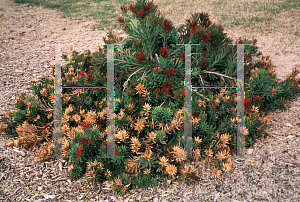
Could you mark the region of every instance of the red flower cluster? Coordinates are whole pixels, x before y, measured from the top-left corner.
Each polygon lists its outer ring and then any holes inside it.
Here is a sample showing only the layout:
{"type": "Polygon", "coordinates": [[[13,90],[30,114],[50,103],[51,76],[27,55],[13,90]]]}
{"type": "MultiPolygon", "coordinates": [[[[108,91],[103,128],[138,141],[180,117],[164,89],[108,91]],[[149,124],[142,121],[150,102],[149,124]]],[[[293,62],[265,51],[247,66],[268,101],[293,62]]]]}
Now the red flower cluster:
{"type": "Polygon", "coordinates": [[[77,148],[77,149],[80,153],[84,148],[83,149],[82,145],[79,145],[77,148]]]}
{"type": "Polygon", "coordinates": [[[140,64],[144,62],[146,58],[146,55],[142,52],[140,53],[136,53],[138,54],[134,57],[138,60],[133,61],[135,62],[138,62],[140,64]]]}
{"type": "Polygon", "coordinates": [[[81,152],[76,152],[75,157],[77,157],[77,159],[82,157],[84,154],[81,154],[81,152]]]}
{"type": "Polygon", "coordinates": [[[82,144],[89,144],[87,145],[92,144],[92,142],[90,138],[89,139],[85,137],[81,137],[83,138],[80,138],[79,143],[82,144]]]}
{"type": "Polygon", "coordinates": [[[212,23],[209,19],[208,21],[208,22],[205,26],[206,30],[212,23]]]}
{"type": "Polygon", "coordinates": [[[159,73],[161,71],[163,70],[160,70],[160,66],[158,69],[157,67],[157,65],[154,69],[155,72],[159,73]]]}
{"type": "Polygon", "coordinates": [[[138,10],[136,13],[137,16],[139,17],[143,17],[144,12],[142,10],[138,10]]]}
{"type": "Polygon", "coordinates": [[[206,61],[201,59],[200,61],[199,59],[199,65],[202,67],[207,67],[207,62],[206,61]]]}
{"type": "Polygon", "coordinates": [[[84,72],[82,71],[77,72],[82,76],[84,72]]]}
{"type": "Polygon", "coordinates": [[[246,97],[244,101],[245,105],[246,106],[244,106],[246,110],[250,110],[251,108],[251,99],[248,97],[246,97]]]}
{"type": "Polygon", "coordinates": [[[168,70],[165,70],[166,77],[165,75],[165,77],[169,79],[171,79],[177,74],[174,69],[168,68],[168,70]]]}
{"type": "Polygon", "coordinates": [[[259,96],[256,96],[254,99],[255,102],[261,102],[262,100],[263,99],[259,96]]]}
{"type": "Polygon", "coordinates": [[[132,6],[134,5],[130,4],[129,9],[133,12],[135,13],[136,5],[132,6]]]}
{"type": "Polygon", "coordinates": [[[163,48],[162,46],[159,51],[161,57],[162,55],[163,58],[167,58],[170,52],[169,50],[168,52],[166,47],[163,48]]]}
{"type": "Polygon", "coordinates": [[[202,51],[201,53],[203,57],[206,57],[208,53],[206,52],[208,51],[202,51]]]}
{"type": "Polygon", "coordinates": [[[197,36],[200,37],[200,33],[201,34],[203,30],[201,29],[196,29],[195,31],[197,36]]]}
{"type": "Polygon", "coordinates": [[[165,93],[170,93],[170,89],[168,87],[164,87],[163,90],[165,93]]]}
{"type": "Polygon", "coordinates": [[[122,12],[126,11],[126,7],[124,6],[119,7],[121,8],[122,12]]]}
{"type": "Polygon", "coordinates": [[[163,29],[166,31],[171,31],[172,27],[171,24],[171,22],[167,20],[164,20],[163,27],[164,25],[163,29]]]}
{"type": "Polygon", "coordinates": [[[212,103],[211,106],[213,108],[215,108],[216,105],[212,103]]]}
{"type": "MultiPolygon", "coordinates": [[[[151,3],[146,3],[142,5],[144,11],[147,12],[155,5],[152,5],[153,1],[153,0],[152,1],[151,3]]],[[[156,5],[156,7],[157,7],[157,6],[156,5]]]]}
{"type": "Polygon", "coordinates": [[[161,92],[160,88],[157,88],[155,91],[156,94],[160,94],[161,92]]]}
{"type": "Polygon", "coordinates": [[[118,18],[118,22],[123,23],[124,21],[124,19],[122,18],[118,18]]]}
{"type": "Polygon", "coordinates": [[[88,121],[85,121],[81,123],[81,126],[85,128],[88,128],[90,125],[88,121]]]}
{"type": "Polygon", "coordinates": [[[256,44],[257,40],[258,39],[254,39],[253,42],[253,44],[256,44]]]}
{"type": "Polygon", "coordinates": [[[203,41],[205,46],[207,42],[209,44],[211,45],[212,44],[208,41],[212,39],[211,37],[210,39],[211,32],[210,30],[209,32],[203,35],[203,41]]]}

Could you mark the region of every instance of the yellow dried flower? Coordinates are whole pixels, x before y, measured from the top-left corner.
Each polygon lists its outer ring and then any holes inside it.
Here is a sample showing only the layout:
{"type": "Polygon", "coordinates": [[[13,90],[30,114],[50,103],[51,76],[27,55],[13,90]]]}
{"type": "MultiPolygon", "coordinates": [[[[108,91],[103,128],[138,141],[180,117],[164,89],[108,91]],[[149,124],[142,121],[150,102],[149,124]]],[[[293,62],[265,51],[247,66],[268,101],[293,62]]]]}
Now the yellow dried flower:
{"type": "Polygon", "coordinates": [[[62,116],[62,123],[67,123],[65,122],[69,121],[69,116],[65,114],[65,115],[62,116]]]}
{"type": "Polygon", "coordinates": [[[226,152],[220,151],[216,154],[216,157],[221,160],[226,158],[226,152]]]}
{"type": "Polygon", "coordinates": [[[10,147],[14,146],[14,141],[12,141],[8,140],[5,145],[7,146],[5,147],[10,147]]]}
{"type": "Polygon", "coordinates": [[[40,118],[40,116],[38,114],[37,116],[34,120],[34,122],[38,121],[40,118]]]}
{"type": "Polygon", "coordinates": [[[166,166],[166,174],[167,174],[173,178],[174,180],[175,178],[174,174],[175,176],[177,172],[177,167],[175,165],[171,164],[170,164],[166,166]]]}
{"type": "Polygon", "coordinates": [[[232,168],[228,163],[222,163],[222,168],[224,172],[228,172],[233,169],[232,168]]]}
{"type": "Polygon", "coordinates": [[[159,161],[161,162],[158,162],[160,165],[165,166],[169,165],[168,161],[168,157],[167,159],[164,155],[163,157],[159,157],[159,161]]]}
{"type": "Polygon", "coordinates": [[[42,96],[42,97],[46,98],[48,96],[46,88],[43,88],[40,92],[42,96]]]}
{"type": "MultiPolygon", "coordinates": [[[[172,148],[173,150],[171,153],[175,154],[174,155],[179,157],[180,155],[180,157],[185,156],[185,152],[184,149],[179,146],[175,146],[172,148]]],[[[177,163],[178,162],[181,162],[187,159],[185,158],[176,158],[177,163]]]]}
{"type": "Polygon", "coordinates": [[[213,174],[216,179],[219,178],[222,172],[220,170],[216,169],[214,169],[213,174]]]}
{"type": "Polygon", "coordinates": [[[72,166],[71,164],[69,167],[68,165],[68,170],[69,172],[73,170],[74,168],[73,164],[72,166]]]}
{"type": "Polygon", "coordinates": [[[196,137],[194,138],[197,143],[201,143],[202,142],[202,138],[196,137]]]}
{"type": "Polygon", "coordinates": [[[192,150],[192,155],[195,156],[200,156],[201,155],[200,150],[198,147],[197,150],[196,148],[193,152],[192,150]]]}
{"type": "Polygon", "coordinates": [[[30,116],[30,112],[29,110],[26,114],[26,117],[29,117],[30,116]]]}
{"type": "Polygon", "coordinates": [[[151,171],[151,169],[145,169],[143,173],[146,175],[149,175],[151,171]]]}
{"type": "Polygon", "coordinates": [[[138,84],[135,89],[138,91],[136,94],[141,94],[145,89],[144,84],[138,84]]]}
{"type": "Polygon", "coordinates": [[[71,104],[70,104],[68,108],[66,108],[65,113],[66,114],[71,114],[69,113],[73,112],[73,108],[71,104]]]}
{"type": "Polygon", "coordinates": [[[199,102],[198,106],[201,107],[203,107],[201,106],[205,107],[205,101],[197,100],[198,104],[199,102]]]}
{"type": "Polygon", "coordinates": [[[128,138],[128,134],[126,130],[123,130],[119,132],[114,136],[118,139],[119,139],[124,142],[126,138],[127,139],[128,138]]]}

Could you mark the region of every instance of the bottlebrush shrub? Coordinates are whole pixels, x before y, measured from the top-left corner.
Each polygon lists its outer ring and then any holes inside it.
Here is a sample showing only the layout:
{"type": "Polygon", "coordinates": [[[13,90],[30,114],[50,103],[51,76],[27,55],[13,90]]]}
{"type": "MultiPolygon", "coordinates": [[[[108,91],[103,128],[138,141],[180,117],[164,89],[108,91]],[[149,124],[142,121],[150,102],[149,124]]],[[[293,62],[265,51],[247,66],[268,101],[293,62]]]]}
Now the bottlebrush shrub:
{"type": "MultiPolygon", "coordinates": [[[[114,46],[115,90],[115,139],[116,155],[123,156],[123,159],[112,159],[96,157],[106,155],[106,93],[106,89],[63,89],[62,143],[63,155],[72,155],[69,164],[70,179],[85,177],[94,183],[102,178],[114,181],[115,192],[125,193],[135,187],[155,185],[154,175],[185,181],[189,185],[197,180],[195,166],[186,164],[187,159],[174,157],[186,154],[184,147],[184,104],[185,48],[175,44],[201,44],[192,46],[192,86],[229,86],[236,85],[236,73],[237,59],[236,46],[231,46],[232,40],[226,36],[221,25],[212,24],[207,13],[196,13],[179,28],[174,28],[173,23],[156,13],[156,7],[150,2],[140,1],[135,5],[121,6],[125,18],[118,19],[129,37],[123,40],[111,32],[104,39],[106,44],[123,43],[122,47],[118,45],[114,46]],[[130,175],[138,174],[137,179],[130,179],[130,175]]],[[[193,156],[200,156],[206,165],[213,169],[213,175],[217,178],[224,172],[230,171],[232,163],[229,157],[236,149],[236,89],[203,89],[193,90],[192,103],[192,146],[193,156]]],[[[267,135],[262,132],[268,119],[264,117],[264,112],[277,108],[284,109],[288,107],[286,99],[299,94],[300,79],[295,79],[299,72],[296,68],[283,83],[279,83],[272,67],[272,61],[257,52],[257,46],[246,45],[245,50],[245,130],[245,148],[250,147],[256,138],[267,135]],[[263,57],[256,64],[252,64],[252,57],[263,57]]],[[[106,86],[107,62],[107,47],[105,46],[92,54],[87,50],[79,54],[75,50],[72,54],[73,58],[67,61],[66,65],[62,67],[62,86],[106,86]]],[[[35,96],[46,109],[38,112],[42,123],[53,123],[53,78],[45,78],[41,82],[33,82],[35,96]]],[[[9,131],[18,119],[24,131],[38,126],[35,122],[28,124],[29,117],[22,115],[25,106],[12,114],[13,120],[7,125],[1,125],[2,130],[9,131]]],[[[48,150],[42,150],[39,156],[41,160],[51,153],[54,144],[50,144],[48,150]]],[[[236,43],[251,43],[250,40],[240,38],[236,43]]],[[[53,127],[48,132],[53,135],[53,127]]],[[[19,137],[23,131],[17,131],[19,137]]],[[[252,43],[257,43],[255,38],[252,43]]]]}

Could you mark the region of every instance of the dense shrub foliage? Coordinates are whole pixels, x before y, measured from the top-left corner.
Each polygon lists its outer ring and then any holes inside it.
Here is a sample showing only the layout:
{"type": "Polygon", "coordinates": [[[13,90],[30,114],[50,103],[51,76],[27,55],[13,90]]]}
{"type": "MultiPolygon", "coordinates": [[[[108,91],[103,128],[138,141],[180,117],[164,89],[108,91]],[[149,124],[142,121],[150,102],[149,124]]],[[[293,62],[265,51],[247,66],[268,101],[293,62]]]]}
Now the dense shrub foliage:
{"type": "MultiPolygon", "coordinates": [[[[188,185],[197,181],[197,172],[187,158],[174,158],[186,154],[184,147],[184,108],[185,47],[175,44],[200,44],[192,46],[192,87],[211,86],[236,86],[237,49],[223,31],[223,27],[212,23],[207,13],[195,13],[179,28],[175,28],[172,23],[157,12],[157,7],[151,2],[139,1],[134,5],[122,6],[123,17],[118,19],[121,25],[129,36],[127,39],[119,38],[111,32],[104,38],[105,44],[124,44],[114,46],[115,90],[115,144],[115,154],[124,158],[100,158],[106,155],[107,136],[106,132],[107,114],[106,89],[63,89],[62,146],[63,156],[69,156],[69,168],[70,178],[76,180],[84,176],[94,183],[103,179],[114,180],[114,190],[119,193],[127,193],[131,188],[153,186],[157,184],[156,175],[186,182],[188,185]],[[138,174],[136,178],[130,178],[134,174],[138,174]]],[[[213,169],[213,175],[217,178],[224,172],[230,172],[232,163],[229,156],[236,152],[236,88],[207,89],[193,89],[192,94],[192,154],[201,158],[201,162],[213,169]]],[[[250,147],[257,138],[268,135],[263,132],[265,124],[268,120],[265,116],[267,111],[276,109],[287,110],[287,100],[299,94],[300,79],[296,80],[298,70],[294,69],[285,81],[279,83],[269,57],[264,57],[256,45],[257,39],[249,40],[240,38],[235,44],[255,44],[244,46],[245,88],[245,148],[250,147]],[[252,63],[252,57],[261,57],[257,64],[252,63]]],[[[19,145],[26,148],[37,148],[43,144],[49,144],[39,153],[39,158],[43,161],[53,153],[54,77],[46,76],[41,79],[32,81],[33,97],[23,94],[16,101],[16,110],[7,113],[0,128],[12,138],[16,138],[12,144],[19,145]]],[[[96,52],[91,54],[88,50],[81,53],[74,51],[71,59],[66,58],[67,63],[62,68],[62,86],[107,86],[107,47],[103,46],[96,52]]]]}

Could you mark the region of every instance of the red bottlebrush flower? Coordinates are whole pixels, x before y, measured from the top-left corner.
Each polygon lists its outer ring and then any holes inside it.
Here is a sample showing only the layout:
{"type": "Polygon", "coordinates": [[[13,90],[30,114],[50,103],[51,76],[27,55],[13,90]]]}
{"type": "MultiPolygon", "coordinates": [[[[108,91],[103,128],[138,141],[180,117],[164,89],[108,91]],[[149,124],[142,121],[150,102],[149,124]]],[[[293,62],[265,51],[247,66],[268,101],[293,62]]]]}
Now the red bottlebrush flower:
{"type": "Polygon", "coordinates": [[[125,22],[124,21],[124,19],[122,18],[118,18],[118,21],[121,23],[125,22]]]}
{"type": "Polygon", "coordinates": [[[262,55],[262,53],[263,52],[259,51],[259,55],[262,55]]]}
{"type": "Polygon", "coordinates": [[[164,87],[163,90],[165,93],[170,93],[170,89],[168,87],[164,87]]]}
{"type": "Polygon", "coordinates": [[[195,117],[199,117],[199,113],[196,111],[192,110],[192,116],[195,117]]]}
{"type": "Polygon", "coordinates": [[[248,97],[246,97],[244,101],[245,105],[244,106],[246,110],[250,110],[251,108],[251,99],[248,97]]]}
{"type": "Polygon", "coordinates": [[[201,59],[200,61],[199,59],[199,65],[202,67],[207,67],[207,62],[206,61],[201,59]]]}
{"type": "Polygon", "coordinates": [[[80,137],[79,143],[81,144],[85,144],[87,140],[87,138],[86,137],[82,137],[81,139],[80,137]]]}
{"type": "Polygon", "coordinates": [[[126,11],[126,7],[124,6],[119,7],[121,8],[122,12],[126,11]]]}
{"type": "Polygon", "coordinates": [[[138,10],[136,13],[136,14],[138,17],[142,17],[144,13],[142,10],[138,10]]]}
{"type": "Polygon", "coordinates": [[[170,31],[171,28],[172,30],[171,22],[167,21],[169,20],[164,20],[163,27],[164,25],[164,30],[166,31],[170,31]]]}
{"type": "Polygon", "coordinates": [[[75,157],[77,157],[77,159],[82,157],[84,154],[81,154],[81,152],[76,152],[75,157]]]}
{"type": "Polygon", "coordinates": [[[85,121],[81,123],[82,127],[86,128],[89,127],[89,122],[87,121],[85,121]]]}
{"type": "Polygon", "coordinates": [[[184,60],[185,58],[185,53],[186,52],[182,51],[181,50],[180,59],[184,60]]]}
{"type": "Polygon", "coordinates": [[[77,148],[80,153],[84,148],[83,149],[82,145],[79,145],[77,148]]]}
{"type": "Polygon", "coordinates": [[[82,71],[77,72],[82,76],[84,72],[82,71]]]}
{"type": "Polygon", "coordinates": [[[146,3],[142,5],[144,11],[146,12],[150,10],[154,5],[152,5],[153,1],[153,0],[152,1],[151,3],[146,3]]]}
{"type": "Polygon", "coordinates": [[[131,3],[129,7],[132,12],[135,12],[136,6],[135,4],[134,7],[131,3]]]}
{"type": "Polygon", "coordinates": [[[67,54],[62,54],[62,58],[64,59],[67,58],[67,54]]]}
{"type": "Polygon", "coordinates": [[[263,99],[259,96],[256,96],[254,99],[255,102],[261,102],[262,100],[263,99]]]}
{"type": "Polygon", "coordinates": [[[87,73],[85,76],[86,80],[88,77],[87,73]]]}
{"type": "Polygon", "coordinates": [[[90,144],[94,143],[92,142],[90,138],[87,143],[90,144]]]}
{"type": "Polygon", "coordinates": [[[115,154],[118,155],[120,154],[120,151],[117,147],[115,150],[115,154]]]}
{"type": "Polygon", "coordinates": [[[211,107],[214,108],[215,108],[215,106],[212,102],[211,107]]]}
{"type": "Polygon", "coordinates": [[[211,45],[212,44],[208,41],[212,39],[211,37],[210,39],[211,32],[210,30],[209,32],[203,35],[203,41],[205,46],[207,42],[209,44],[211,45]]]}
{"type": "Polygon", "coordinates": [[[155,72],[159,73],[161,71],[163,70],[160,70],[160,66],[158,69],[157,67],[157,65],[154,69],[155,72]]]}
{"type": "Polygon", "coordinates": [[[129,24],[125,23],[125,27],[129,30],[128,25],[129,24]]]}
{"type": "Polygon", "coordinates": [[[106,39],[106,37],[103,37],[103,41],[107,40],[106,39]]]}
{"type": "Polygon", "coordinates": [[[244,101],[245,104],[251,104],[251,99],[248,97],[246,97],[244,101]]]}
{"type": "Polygon", "coordinates": [[[202,34],[202,29],[200,30],[201,29],[196,29],[195,31],[198,37],[200,37],[201,32],[202,34]]]}
{"type": "Polygon", "coordinates": [[[194,20],[189,24],[190,29],[193,29],[191,28],[195,29],[196,25],[197,27],[198,21],[194,20]]]}
{"type": "Polygon", "coordinates": [[[140,53],[136,53],[138,54],[134,57],[138,60],[135,60],[135,62],[142,63],[145,61],[146,57],[146,55],[142,52],[140,53]]]}
{"type": "Polygon", "coordinates": [[[156,94],[160,94],[161,92],[160,88],[157,88],[155,91],[156,94]]]}
{"type": "Polygon", "coordinates": [[[258,39],[253,39],[253,44],[256,44],[257,40],[258,39]]]}
{"type": "Polygon", "coordinates": [[[159,51],[161,57],[162,55],[163,58],[167,58],[170,52],[169,50],[168,52],[166,47],[163,48],[162,46],[159,51]]]}
{"type": "Polygon", "coordinates": [[[205,26],[205,28],[208,28],[212,23],[209,19],[208,22],[205,26]]]}
{"type": "Polygon", "coordinates": [[[220,26],[216,26],[218,30],[221,30],[219,31],[224,30],[223,26],[222,25],[218,25],[220,26]]]}
{"type": "Polygon", "coordinates": [[[189,32],[189,33],[190,38],[194,30],[192,27],[189,32]]]}
{"type": "Polygon", "coordinates": [[[139,47],[142,45],[142,40],[134,40],[135,45],[139,47]]]}
{"type": "Polygon", "coordinates": [[[207,55],[207,51],[202,51],[201,53],[203,57],[206,57],[207,55]]]}
{"type": "Polygon", "coordinates": [[[71,176],[69,177],[71,181],[72,179],[73,181],[74,176],[69,175],[71,176]]]}
{"type": "Polygon", "coordinates": [[[74,82],[69,82],[68,85],[69,87],[74,85],[74,82]]]}
{"type": "Polygon", "coordinates": [[[166,78],[169,78],[170,79],[177,74],[174,69],[168,68],[168,70],[165,70],[166,78]]]}

